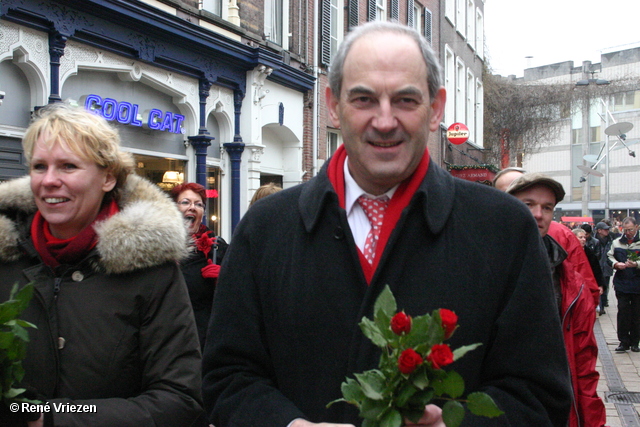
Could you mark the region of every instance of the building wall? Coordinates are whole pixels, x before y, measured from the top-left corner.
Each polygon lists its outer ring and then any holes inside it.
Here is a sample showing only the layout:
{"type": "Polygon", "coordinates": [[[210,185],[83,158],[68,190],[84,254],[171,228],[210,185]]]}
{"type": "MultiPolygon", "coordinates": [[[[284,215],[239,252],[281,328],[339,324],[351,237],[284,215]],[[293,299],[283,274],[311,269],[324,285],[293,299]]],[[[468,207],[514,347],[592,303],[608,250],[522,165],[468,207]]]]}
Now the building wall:
{"type": "Polygon", "coordinates": [[[636,48],[603,54],[600,63],[585,62],[577,67],[570,61],[525,70],[522,83],[563,83],[574,85],[575,91],[597,91],[596,80],[609,81],[609,85],[602,86],[601,90],[609,93],[603,97],[593,95],[589,116],[589,125],[599,127],[598,137],[590,140],[587,152],[582,141],[572,144],[571,128],[583,129],[584,123],[578,116],[561,119],[561,131],[557,139],[544,145],[536,152],[523,158],[523,167],[529,171],[547,173],[561,182],[567,193],[565,200],[558,205],[559,211],[556,216],[591,216],[596,221],[605,217],[608,208],[608,217],[620,219],[630,215],[640,219],[640,157],[630,156],[638,149],[640,140],[640,48],[636,48]],[[599,152],[606,153],[606,140],[605,129],[613,123],[629,123],[633,126],[626,135],[629,150],[623,147],[615,135],[608,137],[609,147],[617,146],[605,157],[601,157],[596,169],[603,177],[583,173],[577,166],[593,167],[596,163],[584,159],[583,152],[597,156],[599,152]],[[622,97],[624,93],[633,93],[633,104],[616,107],[616,98],[622,97]],[[580,80],[590,83],[586,86],[575,85],[580,80]],[[581,177],[585,177],[588,187],[579,182],[581,177]],[[609,181],[607,190],[607,176],[609,181]]]}

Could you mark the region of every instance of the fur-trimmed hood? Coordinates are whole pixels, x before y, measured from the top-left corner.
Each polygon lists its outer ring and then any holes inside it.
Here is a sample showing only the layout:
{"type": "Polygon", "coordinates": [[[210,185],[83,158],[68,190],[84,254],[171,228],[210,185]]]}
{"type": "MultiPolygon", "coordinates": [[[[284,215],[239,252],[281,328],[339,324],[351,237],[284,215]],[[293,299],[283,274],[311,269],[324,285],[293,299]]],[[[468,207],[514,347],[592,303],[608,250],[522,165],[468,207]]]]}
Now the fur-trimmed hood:
{"type": "MultiPolygon", "coordinates": [[[[182,215],[171,199],[152,183],[136,175],[131,175],[127,178],[119,204],[120,212],[95,226],[99,240],[96,248],[99,255],[98,263],[100,268],[109,274],[125,273],[162,264],[169,261],[179,262],[187,253],[187,232],[182,215]]],[[[0,184],[0,261],[9,262],[17,260],[23,254],[18,242],[26,236],[20,236],[20,230],[29,229],[23,224],[19,224],[20,218],[30,217],[37,209],[30,187],[30,177],[26,176],[0,184]]]]}

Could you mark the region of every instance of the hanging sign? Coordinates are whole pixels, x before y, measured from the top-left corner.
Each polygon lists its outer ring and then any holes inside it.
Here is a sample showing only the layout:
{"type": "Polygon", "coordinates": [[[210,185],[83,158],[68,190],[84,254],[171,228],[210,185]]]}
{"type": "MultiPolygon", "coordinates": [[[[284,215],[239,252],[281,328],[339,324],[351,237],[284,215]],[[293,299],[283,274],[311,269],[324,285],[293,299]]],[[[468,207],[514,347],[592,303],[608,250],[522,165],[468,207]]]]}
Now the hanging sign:
{"type": "Polygon", "coordinates": [[[447,139],[453,144],[458,145],[462,144],[468,140],[469,136],[469,131],[466,125],[462,123],[454,123],[448,128],[447,133],[447,139]]]}

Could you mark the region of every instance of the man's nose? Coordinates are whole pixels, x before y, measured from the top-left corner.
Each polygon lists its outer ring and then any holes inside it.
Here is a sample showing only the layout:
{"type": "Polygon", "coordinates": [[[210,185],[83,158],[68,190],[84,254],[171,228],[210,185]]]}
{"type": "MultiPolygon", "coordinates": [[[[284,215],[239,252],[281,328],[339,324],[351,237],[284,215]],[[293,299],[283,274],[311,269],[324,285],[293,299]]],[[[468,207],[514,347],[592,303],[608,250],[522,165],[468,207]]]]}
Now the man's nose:
{"type": "Polygon", "coordinates": [[[372,123],[375,129],[383,133],[387,132],[393,129],[397,126],[397,119],[393,108],[389,100],[381,100],[379,104],[377,113],[372,123]]]}

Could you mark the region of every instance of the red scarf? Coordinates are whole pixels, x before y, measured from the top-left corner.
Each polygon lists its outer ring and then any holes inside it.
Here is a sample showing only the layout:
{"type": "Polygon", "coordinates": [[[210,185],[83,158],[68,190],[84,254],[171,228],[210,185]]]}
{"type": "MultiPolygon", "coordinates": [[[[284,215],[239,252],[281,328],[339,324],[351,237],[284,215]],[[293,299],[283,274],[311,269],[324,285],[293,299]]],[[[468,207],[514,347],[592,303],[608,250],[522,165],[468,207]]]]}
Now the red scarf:
{"type": "MultiPolygon", "coordinates": [[[[360,262],[368,284],[370,283],[376,270],[385,247],[391,233],[395,227],[404,209],[409,203],[421,183],[426,175],[428,169],[430,156],[426,148],[424,154],[413,175],[401,183],[390,201],[386,211],[377,246],[375,258],[372,264],[369,264],[360,250],[359,251],[360,262]]],[[[340,207],[345,209],[345,194],[344,163],[347,157],[347,152],[342,144],[332,157],[327,169],[328,176],[338,196],[340,207]]]]}
{"type": "Polygon", "coordinates": [[[88,254],[90,250],[94,248],[98,240],[93,225],[98,222],[110,217],[120,211],[114,199],[103,207],[92,224],[86,227],[77,235],[68,239],[61,239],[57,238],[51,234],[48,223],[44,218],[39,211],[37,211],[31,225],[31,237],[36,250],[41,257],[44,263],[52,268],[54,268],[62,264],[74,264],[78,262],[88,254]]]}

